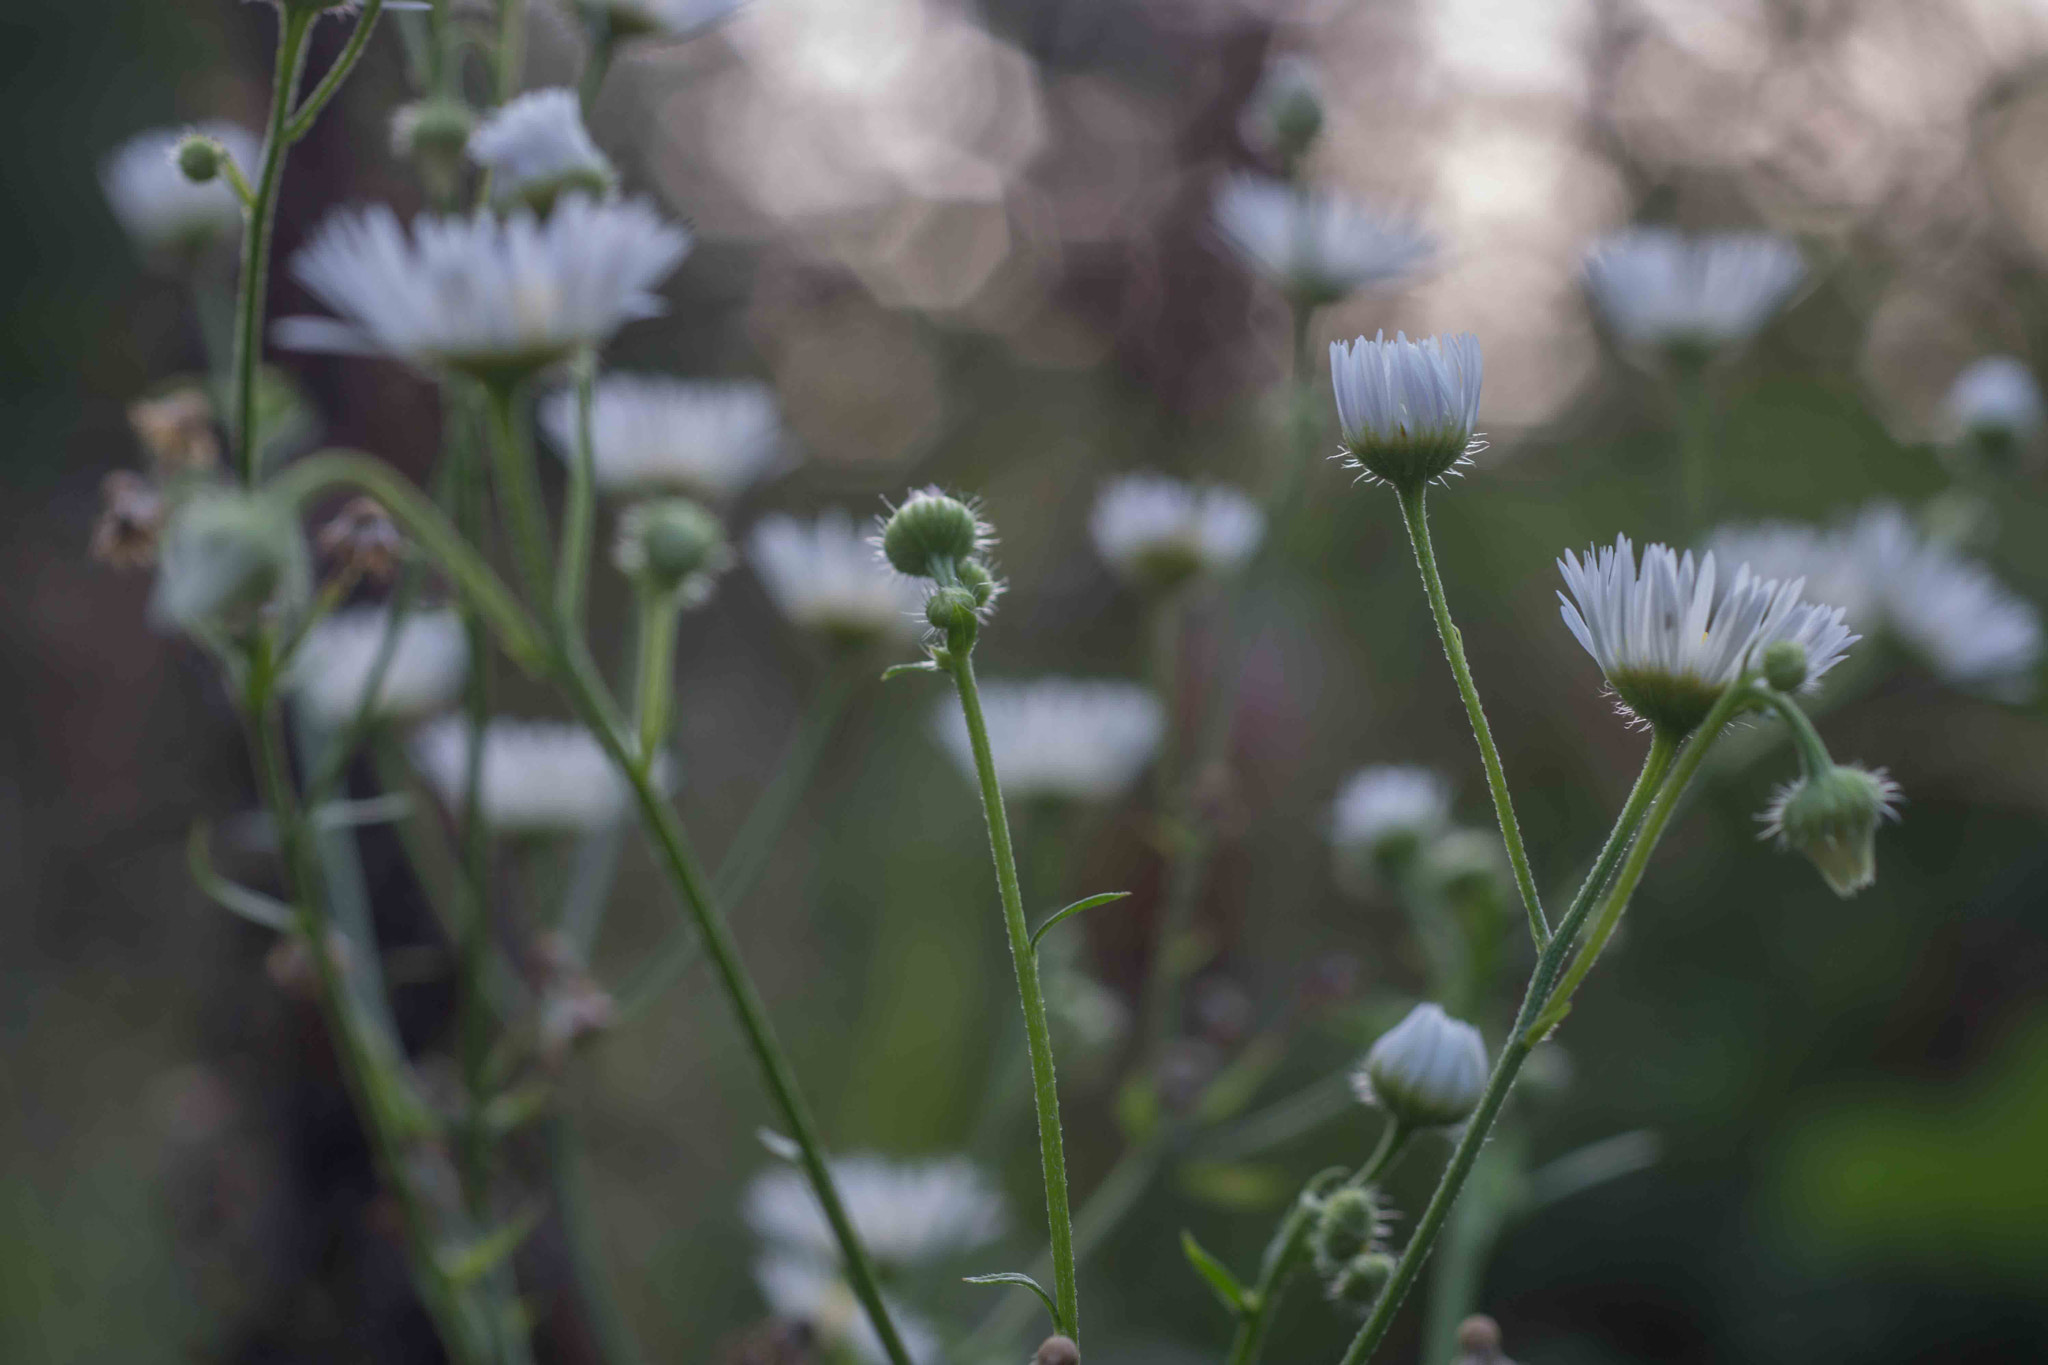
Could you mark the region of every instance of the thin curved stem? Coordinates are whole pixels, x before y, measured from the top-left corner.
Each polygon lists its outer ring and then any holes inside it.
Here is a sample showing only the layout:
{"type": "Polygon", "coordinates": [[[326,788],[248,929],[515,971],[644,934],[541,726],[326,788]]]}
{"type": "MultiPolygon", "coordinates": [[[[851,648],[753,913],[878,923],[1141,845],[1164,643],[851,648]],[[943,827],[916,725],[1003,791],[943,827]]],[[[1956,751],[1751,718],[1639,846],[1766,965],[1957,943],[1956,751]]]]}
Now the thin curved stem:
{"type": "Polygon", "coordinates": [[[497,103],[503,104],[517,93],[525,62],[525,34],[526,0],[498,0],[499,24],[494,80],[497,103]]]}
{"type": "Polygon", "coordinates": [[[561,1222],[576,1289],[585,1311],[601,1365],[637,1365],[646,1358],[612,1289],[613,1278],[605,1261],[600,1234],[592,1208],[582,1146],[574,1125],[566,1115],[556,1114],[546,1125],[551,1185],[561,1222]]]}
{"type": "Polygon", "coordinates": [[[244,241],[236,308],[233,372],[233,438],[237,447],[237,469],[243,485],[253,487],[257,482],[260,451],[256,426],[256,378],[261,350],[261,328],[266,309],[269,257],[279,189],[290,139],[287,124],[307,54],[307,39],[318,12],[288,5],[280,10],[281,23],[263,160],[244,230],[244,241]]]}
{"type": "Polygon", "coordinates": [[[1439,574],[1428,528],[1425,484],[1400,491],[1399,502],[1441,640],[1479,748],[1493,806],[1527,916],[1531,938],[1540,951],[1551,937],[1518,825],[1500,756],[1491,732],[1439,574]]]}
{"type": "Polygon", "coordinates": [[[962,641],[948,655],[974,758],[1024,1019],[1031,1064],[1059,1330],[1078,1343],[1078,1297],[1072,1222],[1051,1035],[1038,975],[1036,954],[1031,945],[1009,828],[972,664],[971,644],[962,641]]]}
{"type": "Polygon", "coordinates": [[[592,413],[596,359],[595,350],[586,348],[575,360],[576,438],[571,456],[563,519],[562,550],[557,564],[554,609],[564,631],[580,634],[595,516],[594,459],[592,439],[592,413]]]}
{"type": "Polygon", "coordinates": [[[549,600],[553,577],[551,538],[530,442],[517,410],[520,387],[512,384],[491,384],[486,387],[486,404],[497,495],[530,601],[541,611],[549,600]]]}
{"type": "Polygon", "coordinates": [[[288,140],[295,143],[308,135],[325,105],[332,99],[360,59],[383,8],[384,0],[366,0],[349,40],[323,77],[293,112],[286,130],[288,140]]]}
{"type": "Polygon", "coordinates": [[[635,708],[638,718],[639,761],[652,766],[667,736],[673,689],[673,660],[679,611],[674,594],[643,586],[638,589],[637,660],[635,690],[635,708]]]}

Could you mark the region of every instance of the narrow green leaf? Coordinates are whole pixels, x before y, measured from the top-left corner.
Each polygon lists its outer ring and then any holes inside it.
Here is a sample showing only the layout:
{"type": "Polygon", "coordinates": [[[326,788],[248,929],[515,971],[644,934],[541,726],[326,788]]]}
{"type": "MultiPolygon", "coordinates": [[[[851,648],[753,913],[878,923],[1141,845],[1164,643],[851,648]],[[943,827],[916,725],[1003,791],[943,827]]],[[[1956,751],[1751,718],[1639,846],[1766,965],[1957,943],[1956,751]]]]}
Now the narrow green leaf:
{"type": "Polygon", "coordinates": [[[1555,1001],[1532,1023],[1524,1036],[1532,1046],[1542,1042],[1571,1013],[1572,1003],[1569,999],[1555,1001]]]}
{"type": "Polygon", "coordinates": [[[1190,1265],[1212,1288],[1225,1308],[1235,1316],[1245,1312],[1246,1292],[1229,1269],[1199,1245],[1190,1231],[1184,1229],[1181,1235],[1181,1247],[1190,1265]]]}
{"type": "Polygon", "coordinates": [[[1133,893],[1126,891],[1103,893],[1079,900],[1063,908],[1051,916],[1030,935],[1029,943],[1034,950],[1045,933],[1059,923],[1072,916],[1101,905],[1129,897],[1133,893]]]}
{"type": "Polygon", "coordinates": [[[938,667],[935,661],[927,659],[919,661],[895,665],[885,670],[881,677],[881,681],[888,681],[902,675],[919,672],[939,672],[938,667]]]}
{"type": "Polygon", "coordinates": [[[443,1275],[457,1286],[467,1286],[481,1279],[509,1257],[541,1221],[545,1206],[537,1201],[530,1204],[509,1222],[461,1249],[443,1252],[440,1258],[443,1275]]]}
{"type": "Polygon", "coordinates": [[[282,933],[290,933],[296,929],[297,917],[292,908],[270,897],[233,883],[220,876],[212,867],[209,850],[210,828],[202,821],[194,824],[188,842],[188,866],[196,884],[203,893],[227,910],[257,925],[282,933]]]}
{"type": "Polygon", "coordinates": [[[980,1285],[1015,1285],[1029,1288],[1038,1296],[1053,1319],[1056,1329],[1060,1326],[1057,1307],[1051,1295],[1030,1276],[1020,1272],[1002,1272],[985,1275],[965,1277],[963,1282],[980,1285]]]}

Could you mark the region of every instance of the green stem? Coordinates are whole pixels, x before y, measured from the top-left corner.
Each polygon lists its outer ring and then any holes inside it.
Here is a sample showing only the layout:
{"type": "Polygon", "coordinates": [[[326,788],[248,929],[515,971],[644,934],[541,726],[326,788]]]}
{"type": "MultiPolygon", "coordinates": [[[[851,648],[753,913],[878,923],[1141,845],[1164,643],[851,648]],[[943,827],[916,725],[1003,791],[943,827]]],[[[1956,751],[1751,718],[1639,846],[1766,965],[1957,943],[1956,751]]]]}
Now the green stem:
{"type": "Polygon", "coordinates": [[[1432,546],[1426,511],[1426,483],[1400,491],[1399,502],[1435,620],[1437,629],[1479,747],[1494,809],[1526,912],[1532,940],[1540,951],[1549,942],[1550,934],[1512,804],[1505,774],[1464,650],[1461,634],[1453,622],[1432,546]]]}
{"type": "Polygon", "coordinates": [[[588,119],[603,85],[617,46],[609,16],[600,6],[591,10],[587,31],[589,54],[579,82],[579,98],[584,117],[588,119]]]}
{"type": "Polygon", "coordinates": [[[1078,1343],[1078,1296],[1069,1194],[1051,1038],[1017,875],[1013,848],[971,659],[971,641],[956,630],[950,665],[973,751],[1024,1019],[1031,1063],[1059,1330],[1078,1343]]]}
{"type": "Polygon", "coordinates": [[[1687,539],[1695,539],[1709,529],[1711,513],[1713,441],[1711,396],[1705,363],[1688,362],[1679,365],[1675,378],[1678,395],[1680,430],[1680,480],[1682,529],[1687,539]]]}
{"type": "Polygon", "coordinates": [[[517,410],[520,386],[512,384],[490,384],[485,391],[496,486],[501,509],[530,601],[537,606],[548,601],[553,579],[550,533],[531,448],[517,410]]]}
{"type": "Polygon", "coordinates": [[[587,724],[627,778],[665,874],[685,904],[772,1097],[799,1148],[802,1164],[838,1243],[847,1277],[893,1365],[910,1365],[910,1357],[882,1299],[874,1268],[848,1217],[823,1154],[822,1141],[758,993],[739,956],[737,943],[715,904],[673,811],[611,718],[609,702],[590,670],[562,650],[557,658],[559,678],[587,724]]]}
{"type": "Polygon", "coordinates": [[[1819,779],[1834,768],[1834,762],[1824,742],[1805,711],[1790,697],[1773,689],[1759,688],[1758,698],[1782,717],[1791,731],[1804,773],[1810,779],[1819,779]]]}
{"type": "Polygon", "coordinates": [[[255,200],[247,216],[236,309],[233,381],[233,438],[238,448],[237,469],[243,484],[252,488],[257,482],[259,450],[256,426],[256,377],[261,350],[261,330],[266,308],[269,258],[277,201],[289,141],[287,122],[305,63],[309,31],[319,12],[287,6],[281,12],[281,27],[274,71],[270,112],[261,170],[255,190],[255,200]]]}
{"type": "Polygon", "coordinates": [[[1342,1360],[1342,1365],[1363,1365],[1386,1336],[1406,1294],[1421,1269],[1498,1116],[1529,1053],[1556,1022],[1558,1005],[1567,1004],[1582,970],[1566,984],[1552,989],[1578,930],[1592,906],[1617,849],[1627,843],[1626,825],[1647,790],[1657,792],[1611,894],[1625,900],[1650,856],[1677,800],[1722,728],[1744,703],[1749,680],[1743,677],[1730,684],[1699,731],[1687,742],[1661,782],[1648,781],[1659,758],[1655,738],[1644,772],[1565,919],[1540,952],[1521,1006],[1481,1097],[1385,1289],[1342,1360]]]}
{"type": "Polygon", "coordinates": [[[568,1116],[557,1114],[548,1121],[546,1130],[553,1195],[562,1226],[576,1292],[582,1303],[601,1365],[637,1365],[646,1358],[612,1289],[613,1277],[606,1262],[591,1199],[580,1140],[568,1116]]]}
{"type": "Polygon", "coordinates": [[[639,761],[651,771],[668,730],[673,684],[673,660],[679,611],[674,594],[643,586],[635,590],[638,601],[637,654],[635,704],[638,717],[639,761]]]}
{"type": "Polygon", "coordinates": [[[342,728],[332,736],[308,787],[309,802],[316,807],[324,804],[338,789],[349,764],[376,722],[380,697],[421,577],[415,566],[407,566],[387,606],[386,626],[355,708],[342,728]]]}
{"type": "Polygon", "coordinates": [[[576,404],[576,438],[571,458],[563,522],[562,552],[557,567],[554,610],[566,633],[580,633],[595,515],[594,460],[592,441],[592,412],[596,358],[595,350],[586,348],[574,361],[576,404]]]}
{"type": "Polygon", "coordinates": [[[499,20],[495,74],[495,95],[497,103],[502,104],[508,101],[517,93],[524,66],[526,0],[499,0],[499,20]]]}
{"type": "Polygon", "coordinates": [[[288,141],[297,142],[309,134],[320,113],[345,81],[362,55],[383,8],[384,0],[367,0],[362,9],[355,28],[343,50],[317,85],[296,108],[286,129],[288,141]]]}

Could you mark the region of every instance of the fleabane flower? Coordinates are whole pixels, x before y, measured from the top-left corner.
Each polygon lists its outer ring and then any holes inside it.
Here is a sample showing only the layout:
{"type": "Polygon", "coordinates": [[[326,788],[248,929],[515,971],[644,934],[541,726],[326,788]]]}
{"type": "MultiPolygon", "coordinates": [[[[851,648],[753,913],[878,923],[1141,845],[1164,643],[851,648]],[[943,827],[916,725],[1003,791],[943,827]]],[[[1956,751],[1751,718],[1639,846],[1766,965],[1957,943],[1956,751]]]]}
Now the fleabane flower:
{"type": "Polygon", "coordinates": [[[387,356],[428,368],[447,368],[495,383],[515,383],[587,346],[600,345],[628,321],[656,316],[663,308],[653,290],[690,248],[690,236],[640,201],[601,202],[570,193],[543,222],[522,208],[503,218],[488,212],[465,218],[420,216],[409,232],[386,206],[340,211],[328,219],[291,263],[295,278],[342,317],[285,319],[278,328],[280,342],[292,348],[387,356]]]}
{"type": "Polygon", "coordinates": [[[1248,497],[1231,487],[1195,487],[1167,476],[1147,473],[1125,476],[1106,485],[1096,501],[1089,525],[1099,554],[1126,580],[1147,588],[1166,592],[1196,577],[1228,575],[1241,568],[1256,551],[1264,531],[1265,515],[1248,497]]]}
{"type": "Polygon", "coordinates": [[[1980,564],[1923,535],[1897,505],[1878,503],[1866,508],[1843,533],[1851,561],[1866,580],[1877,585],[1871,624],[1863,628],[1883,630],[1953,685],[2010,700],[2024,699],[2032,690],[2042,654],[2042,624],[2036,607],[2008,590],[1980,564]]]}
{"type": "MultiPolygon", "coordinates": [[[[688,380],[663,376],[619,373],[605,376],[594,386],[591,413],[592,464],[597,488],[610,494],[635,495],[659,491],[680,493],[712,503],[726,502],[770,469],[783,449],[783,436],[774,391],[765,383],[743,380],[688,380]]],[[[552,445],[568,460],[576,458],[578,403],[573,389],[550,394],[541,404],[540,419],[552,445]]]]}
{"type": "Polygon", "coordinates": [[[891,571],[876,556],[873,545],[847,513],[832,508],[808,522],[783,514],[769,515],[756,524],[748,539],[749,557],[775,605],[791,623],[840,647],[857,648],[891,637],[906,639],[915,634],[926,592],[916,582],[891,571]]]}
{"type": "Polygon", "coordinates": [[[202,183],[192,181],[177,161],[181,144],[194,135],[217,142],[247,176],[256,174],[263,149],[258,136],[235,124],[214,119],[188,128],[149,130],[128,140],[107,157],[100,170],[101,184],[116,217],[137,246],[148,252],[196,253],[215,241],[238,236],[243,226],[243,207],[226,176],[219,173],[202,183]]]}
{"type": "Polygon", "coordinates": [[[530,91],[513,98],[486,118],[467,139],[469,158],[490,173],[491,201],[502,209],[523,203],[544,216],[564,192],[579,191],[599,199],[612,191],[618,179],[614,167],[592,141],[583,121],[579,99],[573,91],[558,87],[530,91]]]}
{"type": "Polygon", "coordinates": [[[1669,228],[1638,227],[1611,234],[1598,242],[1585,260],[1584,275],[1587,290],[1614,333],[1625,342],[1702,358],[1748,341],[1783,307],[1804,278],[1805,268],[1797,247],[1784,238],[1764,232],[1730,232],[1691,237],[1669,228]]]}
{"type": "Polygon", "coordinates": [[[576,0],[577,7],[590,17],[605,20],[614,38],[652,37],[684,38],[694,36],[723,21],[739,9],[744,0],[576,0]]]}
{"type": "Polygon", "coordinates": [[[1943,415],[1948,437],[1965,443],[1993,464],[2009,463],[2038,437],[2048,417],[2040,389],[2032,371],[2018,358],[2008,355],[1995,355],[1977,359],[1960,372],[1944,398],[1943,415]]]}
{"type": "Polygon", "coordinates": [[[1435,1002],[1416,1005],[1402,1021],[1377,1040],[1351,1078],[1354,1091],[1363,1102],[1385,1109],[1396,1122],[1412,1127],[1436,1127],[1462,1122],[1478,1104],[1487,1082],[1489,1066],[1483,1040],[1477,1028],[1451,1017],[1435,1002]]]}
{"type": "MultiPolygon", "coordinates": [[[[323,724],[334,725],[352,720],[362,702],[392,626],[389,608],[368,605],[337,612],[310,628],[292,661],[291,682],[300,703],[323,724]]],[[[369,705],[371,716],[405,718],[426,715],[450,705],[461,688],[468,666],[468,640],[460,617],[450,609],[440,608],[407,612],[398,623],[382,681],[369,705]]]]}
{"type": "MultiPolygon", "coordinates": [[[[495,718],[484,727],[478,795],[485,822],[497,833],[516,835],[574,832],[611,824],[623,815],[629,795],[628,786],[595,738],[580,725],[495,718]]],[[[410,751],[416,767],[450,810],[460,810],[465,796],[471,730],[464,717],[445,716],[428,724],[414,734],[410,751]]]]}
{"type": "Polygon", "coordinates": [[[1242,260],[1301,306],[1314,307],[1336,302],[1360,290],[1392,284],[1413,274],[1435,251],[1433,239],[1409,222],[1373,211],[1344,198],[1303,189],[1259,175],[1241,172],[1228,177],[1216,192],[1212,215],[1227,241],[1242,260]]]}
{"type": "Polygon", "coordinates": [[[1851,765],[1835,765],[1817,773],[1809,773],[1780,788],[1761,818],[1765,825],[1762,837],[1775,839],[1779,847],[1805,853],[1838,897],[1849,898],[1875,881],[1875,832],[1886,819],[1895,819],[1899,788],[1883,770],[1868,770],[1851,765]]]}
{"type": "MultiPolygon", "coordinates": [[[[865,1247],[879,1264],[895,1269],[924,1264],[983,1246],[1001,1236],[1008,1222],[1003,1198],[979,1167],[963,1156],[899,1161],[873,1154],[854,1154],[831,1159],[830,1170],[847,1214],[865,1247]]],[[[808,1180],[795,1168],[779,1167],[754,1178],[747,1189],[743,1213],[750,1227],[768,1246],[825,1264],[837,1264],[839,1245],[808,1180]]]]}
{"type": "Polygon", "coordinates": [[[1451,808],[1450,784],[1438,772],[1418,766],[1382,765],[1361,769],[1344,783],[1331,809],[1330,834],[1339,881],[1351,890],[1365,890],[1404,876],[1424,847],[1448,826],[1451,808]]]}
{"type": "MultiPolygon", "coordinates": [[[[1054,678],[1023,682],[986,682],[980,690],[992,753],[1003,793],[1013,800],[1109,801],[1126,791],[1152,759],[1165,730],[1165,711],[1152,692],[1136,684],[1054,678]]],[[[935,711],[934,726],[937,736],[970,780],[978,780],[965,722],[956,706],[935,711]]]]}
{"type": "Polygon", "coordinates": [[[1478,340],[1469,332],[1411,342],[1401,332],[1390,342],[1380,332],[1373,338],[1331,343],[1330,360],[1345,463],[1368,478],[1408,492],[1440,478],[1483,446],[1474,436],[1483,377],[1483,360],[1478,340]]]}
{"type": "Polygon", "coordinates": [[[1705,718],[1722,692],[1774,642],[1787,639],[1805,649],[1809,665],[1807,691],[1842,659],[1854,639],[1840,608],[1802,601],[1803,580],[1761,580],[1743,565],[1730,576],[1721,575],[1712,551],[1698,558],[1656,543],[1644,548],[1640,571],[1629,539],[1622,535],[1612,548],[1590,548],[1583,559],[1568,551],[1558,562],[1570,594],[1558,593],[1565,624],[1600,667],[1625,711],[1673,737],[1691,733],[1705,718]]]}

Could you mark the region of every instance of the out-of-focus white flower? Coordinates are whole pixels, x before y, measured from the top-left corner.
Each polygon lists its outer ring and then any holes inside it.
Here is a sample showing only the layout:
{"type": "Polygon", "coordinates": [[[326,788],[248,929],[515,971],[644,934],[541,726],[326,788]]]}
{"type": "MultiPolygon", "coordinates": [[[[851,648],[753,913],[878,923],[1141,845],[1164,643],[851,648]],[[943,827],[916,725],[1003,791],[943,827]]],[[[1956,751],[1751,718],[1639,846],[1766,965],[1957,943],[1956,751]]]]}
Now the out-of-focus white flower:
{"type": "Polygon", "coordinates": [[[1625,535],[1612,548],[1590,548],[1583,560],[1569,551],[1558,562],[1571,596],[1560,591],[1561,614],[1569,629],[1600,666],[1611,688],[1629,713],[1670,735],[1687,735],[1703,721],[1724,688],[1776,641],[1789,640],[1803,647],[1809,662],[1807,690],[1842,659],[1854,639],[1839,607],[1802,601],[1803,580],[1761,580],[1745,564],[1728,579],[1719,574],[1712,551],[1697,559],[1656,543],[1645,547],[1639,576],[1633,547],[1625,535]]]}
{"type": "MultiPolygon", "coordinates": [[[[630,789],[595,738],[583,727],[571,724],[494,719],[485,726],[479,785],[480,802],[485,821],[499,833],[520,834],[584,830],[617,821],[625,811],[630,789]]],[[[469,724],[460,716],[445,716],[424,726],[413,737],[411,752],[416,767],[450,809],[460,809],[465,793],[469,747],[469,724]]]]}
{"type": "Polygon", "coordinates": [[[278,325],[279,343],[300,349],[383,355],[431,368],[444,367],[502,383],[522,379],[585,346],[600,344],[626,323],[663,311],[654,289],[688,251],[690,236],[640,201],[600,202],[571,193],[542,222],[523,209],[503,218],[486,212],[467,218],[418,217],[410,234],[385,206],[336,213],[293,260],[293,275],[342,318],[287,318],[278,325]]]}
{"type": "MultiPolygon", "coordinates": [[[[1164,732],[1165,718],[1162,706],[1148,689],[1129,683],[1047,678],[1033,681],[983,683],[980,690],[991,749],[1002,791],[1012,799],[1063,799],[1105,802],[1125,792],[1152,758],[1164,732]]],[[[977,780],[968,733],[957,705],[944,705],[934,715],[936,734],[971,781],[977,780]]]]}
{"type": "Polygon", "coordinates": [[[1195,487],[1164,475],[1144,473],[1117,478],[1103,488],[1091,516],[1090,527],[1099,554],[1127,580],[1159,590],[1171,589],[1198,575],[1222,576],[1240,569],[1257,549],[1264,529],[1264,513],[1243,493],[1228,487],[1195,487]]]}
{"type": "Polygon", "coordinates": [[[1749,340],[1783,307],[1805,276],[1804,265],[1797,247],[1782,237],[1760,232],[1733,232],[1690,237],[1668,228],[1638,227],[1601,238],[1585,261],[1584,277],[1589,292],[1613,331],[1626,342],[1647,346],[1714,351],[1749,340]]]}
{"type": "Polygon", "coordinates": [[[1411,342],[1400,332],[1391,343],[1379,332],[1374,338],[1332,343],[1330,353],[1333,387],[1347,468],[1405,490],[1441,477],[1479,448],[1474,435],[1483,380],[1483,358],[1477,339],[1469,332],[1411,342]]]}
{"type": "Polygon", "coordinates": [[[224,121],[208,121],[189,128],[151,130],[131,138],[107,157],[101,168],[101,182],[114,214],[133,240],[145,250],[197,249],[216,239],[239,235],[244,221],[240,201],[224,174],[200,184],[189,180],[177,161],[178,148],[192,134],[216,140],[248,177],[256,175],[262,151],[260,138],[244,128],[224,121]]]}
{"type": "Polygon", "coordinates": [[[584,124],[578,95],[564,87],[533,90],[515,97],[486,118],[468,138],[468,156],[491,174],[492,201],[501,207],[523,202],[544,215],[560,195],[575,189],[599,198],[608,193],[618,180],[613,166],[593,142],[584,124]]]}
{"type": "Polygon", "coordinates": [[[2018,358],[2008,355],[1995,355],[1977,359],[1960,372],[1945,397],[1944,415],[1950,436],[2012,446],[2032,440],[2044,426],[2044,401],[2033,372],[2018,358]]]}
{"type": "MultiPolygon", "coordinates": [[[[808,1325],[823,1341],[852,1350],[866,1365],[889,1365],[890,1356],[855,1295],[837,1271],[801,1256],[773,1253],[758,1257],[753,1265],[756,1283],[769,1308],[780,1317],[808,1325]]],[[[942,1353],[938,1335],[926,1321],[901,1306],[892,1296],[884,1295],[884,1304],[913,1365],[936,1365],[942,1353]]]]}
{"type": "MultiPolygon", "coordinates": [[[[300,702],[322,723],[333,724],[351,721],[361,703],[391,627],[391,612],[381,605],[342,610],[322,620],[308,632],[292,661],[292,685],[300,702]]],[[[468,665],[468,639],[458,614],[438,608],[407,612],[399,622],[384,675],[371,706],[371,715],[391,717],[419,717],[448,706],[460,690],[468,665]]]]}
{"type": "Polygon", "coordinates": [[[831,508],[808,523],[784,514],[769,515],[756,524],[748,540],[749,557],[775,605],[794,625],[846,646],[858,646],[891,637],[906,639],[916,635],[925,593],[920,584],[890,571],[847,513],[831,508]]]}
{"type": "Polygon", "coordinates": [[[210,632],[245,629],[259,612],[273,608],[294,613],[310,596],[310,563],[297,517],[273,499],[236,488],[207,488],[175,503],[163,530],[150,614],[159,627],[210,632]]]}
{"type": "Polygon", "coordinates": [[[1270,61],[1239,119],[1239,130],[1248,146],[1288,164],[1307,150],[1322,130],[1323,104],[1320,83],[1312,62],[1292,53],[1270,61]]]}
{"type": "Polygon", "coordinates": [[[1246,264],[1272,281],[1281,291],[1304,306],[1319,306],[1337,301],[1359,290],[1392,284],[1414,273],[1434,253],[1434,240],[1411,223],[1372,211],[1344,198],[1302,189],[1247,172],[1229,176],[1216,193],[1212,212],[1219,229],[1246,264]]]}
{"type": "MultiPolygon", "coordinates": [[[[609,493],[635,495],[656,491],[678,492],[713,503],[727,501],[768,470],[784,447],[774,390],[756,381],[684,380],[655,375],[613,374],[601,379],[594,388],[591,417],[593,473],[598,487],[609,493]]],[[[565,459],[574,459],[577,435],[577,405],[574,390],[560,390],[544,399],[540,414],[544,430],[565,459]]]]}
{"type": "MultiPolygon", "coordinates": [[[[854,1154],[831,1159],[830,1170],[847,1215],[868,1251],[880,1265],[899,1268],[926,1263],[985,1245],[1004,1234],[1007,1218],[1003,1198],[980,1168],[963,1156],[896,1161],[876,1154],[854,1154]]],[[[803,1256],[820,1265],[837,1264],[839,1245],[806,1176],[792,1167],[776,1167],[757,1176],[748,1187],[742,1211],[752,1231],[775,1251],[803,1256]]]]}
{"type": "Polygon", "coordinates": [[[1884,635],[1917,656],[1949,684],[2007,699],[2024,699],[2031,691],[2044,640],[2039,613],[2030,603],[2010,592],[1986,568],[1923,534],[1896,504],[1873,503],[1849,522],[1830,530],[1780,523],[1720,529],[1709,543],[1724,562],[1746,561],[1758,575],[1806,578],[1811,596],[1843,606],[1848,625],[1867,636],[1884,635]]]}
{"type": "Polygon", "coordinates": [[[1417,766],[1384,765],[1365,768],[1354,774],[1340,790],[1332,808],[1330,832],[1340,882],[1354,890],[1365,890],[1388,878],[1398,879],[1412,864],[1425,845],[1447,827],[1451,808],[1450,784],[1436,771],[1417,766]]]}
{"type": "Polygon", "coordinates": [[[1352,1078],[1353,1089],[1362,1101],[1383,1108],[1399,1122],[1415,1127],[1434,1127],[1460,1122],[1472,1112],[1485,1089],[1489,1070],[1484,1042],[1477,1028],[1451,1017],[1436,1003],[1420,1004],[1375,1043],[1352,1078]]]}
{"type": "Polygon", "coordinates": [[[674,38],[690,37],[720,23],[740,8],[744,0],[577,0],[578,7],[588,15],[605,19],[614,37],[664,36],[674,38]]]}

